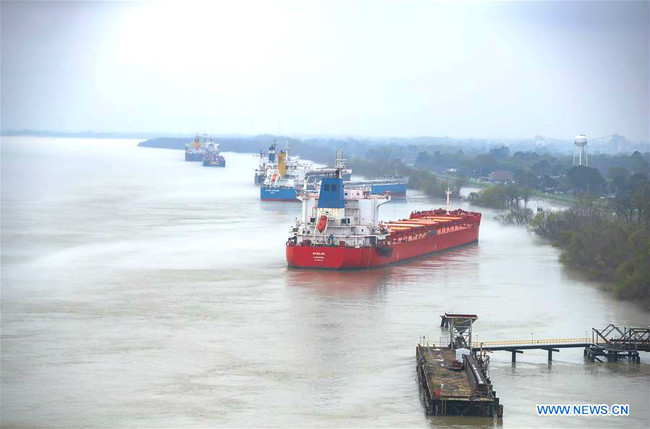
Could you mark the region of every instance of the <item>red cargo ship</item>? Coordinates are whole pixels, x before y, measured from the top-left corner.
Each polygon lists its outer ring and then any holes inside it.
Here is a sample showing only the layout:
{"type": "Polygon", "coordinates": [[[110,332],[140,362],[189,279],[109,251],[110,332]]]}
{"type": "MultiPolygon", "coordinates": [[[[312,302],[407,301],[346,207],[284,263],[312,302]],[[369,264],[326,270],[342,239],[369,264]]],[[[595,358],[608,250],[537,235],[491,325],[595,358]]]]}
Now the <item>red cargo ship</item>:
{"type": "Polygon", "coordinates": [[[378,221],[378,208],[390,200],[390,195],[372,195],[369,189],[346,189],[337,172],[333,177],[323,178],[318,194],[303,195],[302,219],[293,227],[286,245],[286,256],[289,267],[331,269],[357,269],[378,267],[478,241],[481,213],[464,211],[460,209],[452,211],[441,209],[411,213],[409,219],[385,223],[378,221]]]}

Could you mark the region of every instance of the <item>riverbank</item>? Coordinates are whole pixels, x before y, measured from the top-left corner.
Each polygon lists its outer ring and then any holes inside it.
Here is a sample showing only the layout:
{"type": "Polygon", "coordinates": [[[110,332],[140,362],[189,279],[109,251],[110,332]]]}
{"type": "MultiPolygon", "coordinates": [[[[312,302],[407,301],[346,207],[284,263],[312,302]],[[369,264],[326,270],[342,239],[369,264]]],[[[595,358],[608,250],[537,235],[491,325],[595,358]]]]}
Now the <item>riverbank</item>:
{"type": "Polygon", "coordinates": [[[533,211],[526,206],[532,194],[529,190],[515,185],[493,186],[469,194],[467,200],[474,205],[501,210],[497,218],[500,223],[524,225],[562,250],[559,259],[565,265],[581,271],[591,279],[606,282],[609,291],[619,298],[636,302],[646,309],[650,309],[650,274],[648,266],[650,255],[650,186],[646,180],[638,182],[635,188],[619,195],[614,199],[607,199],[593,195],[584,194],[568,208],[557,212],[541,211],[533,218],[533,211]]]}
{"type": "Polygon", "coordinates": [[[618,298],[635,302],[646,309],[650,309],[650,270],[648,262],[650,255],[650,238],[647,215],[645,220],[638,218],[635,222],[615,216],[605,207],[593,204],[588,206],[582,202],[579,206],[557,213],[543,212],[537,214],[530,224],[530,230],[547,239],[555,246],[561,249],[560,260],[563,264],[583,272],[591,279],[605,282],[607,289],[618,298]]]}

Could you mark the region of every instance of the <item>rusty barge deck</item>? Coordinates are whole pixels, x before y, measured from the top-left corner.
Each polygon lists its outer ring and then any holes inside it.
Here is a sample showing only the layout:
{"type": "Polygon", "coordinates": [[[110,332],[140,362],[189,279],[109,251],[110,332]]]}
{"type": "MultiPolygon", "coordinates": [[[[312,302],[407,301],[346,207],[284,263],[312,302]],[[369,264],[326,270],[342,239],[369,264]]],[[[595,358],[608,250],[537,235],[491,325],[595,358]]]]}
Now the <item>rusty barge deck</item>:
{"type": "Polygon", "coordinates": [[[472,355],[464,355],[463,360],[463,369],[453,369],[455,357],[453,349],[419,344],[416,349],[417,371],[421,394],[428,415],[437,415],[501,417],[503,413],[503,406],[499,404],[499,400],[489,380],[481,368],[476,358],[472,355]]]}

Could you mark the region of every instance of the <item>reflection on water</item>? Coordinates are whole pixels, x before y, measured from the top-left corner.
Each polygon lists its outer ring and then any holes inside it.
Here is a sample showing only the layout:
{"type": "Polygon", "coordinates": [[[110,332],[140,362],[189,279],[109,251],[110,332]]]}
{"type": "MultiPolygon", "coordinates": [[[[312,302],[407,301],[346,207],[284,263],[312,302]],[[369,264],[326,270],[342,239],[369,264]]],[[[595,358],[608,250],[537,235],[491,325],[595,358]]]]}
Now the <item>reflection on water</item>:
{"type": "Polygon", "coordinates": [[[338,271],[308,270],[291,268],[287,268],[286,278],[287,286],[303,288],[313,293],[324,296],[330,296],[353,297],[357,296],[370,298],[375,295],[383,293],[391,277],[390,267],[383,267],[378,269],[370,270],[338,271]]]}
{"type": "MultiPolygon", "coordinates": [[[[2,138],[2,394],[0,408],[3,426],[70,426],[213,427],[217,426],[438,427],[489,427],[500,424],[486,419],[426,417],[419,400],[415,370],[414,347],[420,335],[440,339],[439,315],[449,310],[478,313],[475,335],[481,339],[574,337],[612,322],[627,326],[648,324],[648,314],[631,304],[614,300],[594,284],[567,271],[558,262],[558,251],[522,228],[498,226],[491,211],[485,209],[479,243],[383,268],[345,272],[287,269],[283,246],[301,205],[259,201],[259,189],[252,184],[257,157],[226,153],[227,169],[210,169],[182,161],[182,151],[137,148],[134,141],[22,138],[2,138]]],[[[631,403],[633,417],[588,419],[589,426],[648,427],[650,367],[646,355],[641,365],[584,363],[581,350],[561,350],[548,365],[545,351],[526,351],[513,367],[508,353],[493,353],[490,375],[505,408],[504,427],[585,426],[585,420],[536,417],[535,403],[631,403]]],[[[443,206],[445,201],[409,191],[408,201],[397,200],[381,208],[383,220],[406,218],[411,211],[443,206]]]]}

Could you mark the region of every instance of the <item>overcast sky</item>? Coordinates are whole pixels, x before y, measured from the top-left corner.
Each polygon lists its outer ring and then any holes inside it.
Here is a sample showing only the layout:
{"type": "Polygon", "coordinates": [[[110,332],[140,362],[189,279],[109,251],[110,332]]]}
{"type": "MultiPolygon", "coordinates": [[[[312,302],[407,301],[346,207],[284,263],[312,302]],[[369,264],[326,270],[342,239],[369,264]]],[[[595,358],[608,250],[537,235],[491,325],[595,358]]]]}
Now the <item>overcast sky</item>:
{"type": "Polygon", "coordinates": [[[649,2],[512,2],[500,3],[390,2],[223,2],[217,3],[159,2],[138,3],[110,2],[1,2],[1,129],[33,129],[235,134],[275,133],[288,135],[313,134],[364,136],[442,136],[486,138],[531,138],[538,134],[567,140],[582,132],[594,137],[617,132],[635,140],[649,140],[649,2]]]}

